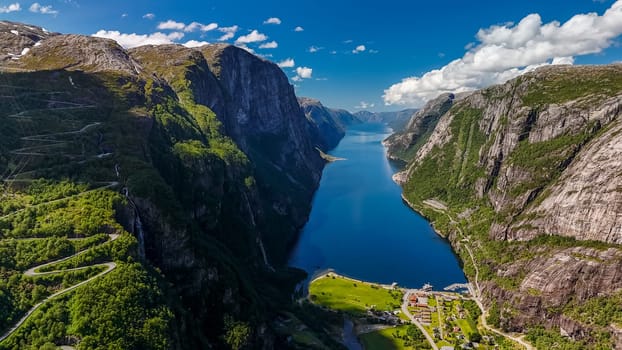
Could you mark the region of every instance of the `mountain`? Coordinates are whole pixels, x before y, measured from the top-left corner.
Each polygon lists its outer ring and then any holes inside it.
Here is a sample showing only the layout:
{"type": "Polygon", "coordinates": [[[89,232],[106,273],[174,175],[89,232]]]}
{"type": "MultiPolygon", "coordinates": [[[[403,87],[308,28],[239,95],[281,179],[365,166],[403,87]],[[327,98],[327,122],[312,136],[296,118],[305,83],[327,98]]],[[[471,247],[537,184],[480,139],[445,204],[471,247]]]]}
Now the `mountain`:
{"type": "Polygon", "coordinates": [[[126,50],[112,40],[76,35],[62,35],[19,23],[0,22],[0,171],[3,175],[0,212],[0,268],[3,276],[0,288],[0,332],[9,331],[0,349],[31,348],[59,344],[130,349],[263,348],[282,348],[288,335],[277,334],[272,322],[283,305],[288,305],[295,285],[305,273],[284,267],[290,246],[306,220],[325,162],[316,148],[341,131],[311,123],[302,111],[288,79],[276,65],[230,45],[210,45],[192,49],[177,45],[147,46],[126,50]],[[15,332],[10,332],[24,313],[38,308],[15,332]],[[40,269],[54,273],[39,276],[36,268],[46,262],[54,263],[40,269]],[[69,293],[69,288],[82,280],[85,284],[69,293]]]}
{"type": "Polygon", "coordinates": [[[402,130],[396,132],[382,142],[387,148],[387,154],[390,159],[405,162],[409,162],[417,151],[427,140],[436,126],[441,116],[445,114],[450,109],[454,102],[455,94],[444,94],[428,102],[423,109],[416,111],[410,118],[402,130]]]}
{"type": "MultiPolygon", "coordinates": [[[[527,339],[540,349],[555,347],[591,349],[621,347],[622,343],[620,327],[622,298],[622,162],[622,65],[603,66],[558,66],[541,68],[501,85],[475,92],[459,101],[445,95],[429,104],[410,124],[418,124],[427,114],[434,125],[432,132],[415,130],[414,150],[405,171],[398,178],[403,180],[404,196],[411,206],[431,219],[438,231],[448,238],[464,263],[464,270],[488,309],[488,322],[506,330],[528,332],[527,339]]],[[[393,137],[398,141],[403,137],[413,147],[408,134],[393,137]]],[[[396,143],[395,148],[409,151],[396,143]]]]}
{"type": "Polygon", "coordinates": [[[353,115],[345,110],[328,108],[322,105],[320,101],[308,98],[302,97],[297,100],[309,122],[310,134],[318,134],[321,141],[319,146],[323,151],[327,151],[335,147],[344,136],[347,126],[353,124],[361,122],[353,115]]]}
{"type": "Polygon", "coordinates": [[[390,127],[396,132],[401,131],[406,125],[411,118],[417,111],[416,109],[405,109],[405,110],[394,112],[377,112],[361,111],[354,113],[355,117],[364,122],[386,123],[390,127]]]}

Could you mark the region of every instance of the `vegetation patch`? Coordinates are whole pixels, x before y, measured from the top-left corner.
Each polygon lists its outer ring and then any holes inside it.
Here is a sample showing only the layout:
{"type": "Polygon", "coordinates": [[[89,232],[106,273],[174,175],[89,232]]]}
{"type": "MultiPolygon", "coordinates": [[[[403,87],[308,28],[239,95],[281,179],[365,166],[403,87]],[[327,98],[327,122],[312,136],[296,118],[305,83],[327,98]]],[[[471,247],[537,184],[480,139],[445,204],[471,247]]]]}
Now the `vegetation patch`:
{"type": "Polygon", "coordinates": [[[381,286],[365,282],[355,281],[341,276],[337,276],[331,275],[321,277],[313,281],[309,287],[309,298],[314,303],[331,309],[348,313],[354,315],[365,315],[366,311],[370,309],[381,311],[393,311],[399,309],[402,301],[402,291],[386,289],[381,286]]]}

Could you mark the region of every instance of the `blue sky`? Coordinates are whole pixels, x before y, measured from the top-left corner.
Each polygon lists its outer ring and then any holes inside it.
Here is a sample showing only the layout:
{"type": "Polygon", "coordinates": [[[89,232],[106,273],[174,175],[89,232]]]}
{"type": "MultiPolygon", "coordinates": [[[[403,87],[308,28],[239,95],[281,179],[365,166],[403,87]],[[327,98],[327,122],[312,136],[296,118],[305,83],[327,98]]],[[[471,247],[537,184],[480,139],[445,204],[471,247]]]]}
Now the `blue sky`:
{"type": "Polygon", "coordinates": [[[127,47],[147,42],[219,42],[227,32],[234,34],[226,42],[245,46],[267,59],[280,63],[290,59],[295,62],[282,68],[296,87],[298,95],[318,98],[326,105],[355,111],[365,106],[371,110],[394,110],[420,105],[440,92],[470,90],[503,81],[542,64],[561,63],[588,64],[622,61],[622,48],[619,41],[622,30],[622,1],[575,0],[519,1],[510,2],[441,0],[420,2],[387,0],[370,2],[333,0],[253,1],[187,1],[119,0],[99,1],[73,0],[41,0],[37,2],[18,0],[0,0],[0,18],[40,25],[51,31],[97,35],[115,38],[127,47]]]}

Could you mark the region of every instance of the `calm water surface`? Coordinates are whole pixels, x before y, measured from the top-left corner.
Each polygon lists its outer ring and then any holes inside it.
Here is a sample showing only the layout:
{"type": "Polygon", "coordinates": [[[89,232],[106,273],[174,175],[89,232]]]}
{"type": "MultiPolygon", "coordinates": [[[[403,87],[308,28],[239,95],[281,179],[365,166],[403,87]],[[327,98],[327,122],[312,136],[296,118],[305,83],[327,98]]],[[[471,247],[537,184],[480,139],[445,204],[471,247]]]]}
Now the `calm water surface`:
{"type": "Polygon", "coordinates": [[[352,126],[343,140],[331,154],[346,159],[332,163],[325,168],[319,189],[315,196],[310,217],[290,258],[290,265],[304,269],[311,274],[330,268],[339,273],[359,279],[388,284],[395,282],[404,287],[420,287],[425,283],[431,283],[436,291],[453,283],[465,283],[465,277],[449,244],[435,233],[427,221],[404,204],[401,199],[401,188],[392,181],[391,177],[397,170],[388,161],[381,141],[390,134],[390,129],[380,124],[365,124],[352,126]]]}

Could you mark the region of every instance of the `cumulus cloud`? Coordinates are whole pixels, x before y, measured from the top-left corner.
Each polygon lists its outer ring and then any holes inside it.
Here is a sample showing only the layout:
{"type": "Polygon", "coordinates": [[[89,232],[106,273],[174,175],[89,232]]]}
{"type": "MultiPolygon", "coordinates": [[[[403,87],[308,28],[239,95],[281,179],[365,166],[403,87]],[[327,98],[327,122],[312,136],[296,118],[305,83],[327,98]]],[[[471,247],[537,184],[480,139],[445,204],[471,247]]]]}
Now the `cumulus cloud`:
{"type": "Polygon", "coordinates": [[[154,45],[169,44],[184,37],[184,33],[178,32],[174,32],[166,34],[164,33],[158,32],[150,34],[138,34],[134,33],[128,34],[117,31],[112,31],[100,30],[92,36],[111,39],[116,41],[120,45],[125,48],[131,48],[144,45],[154,45]]]}
{"type": "Polygon", "coordinates": [[[14,3],[7,6],[4,6],[0,7],[0,13],[9,13],[14,12],[21,11],[21,7],[19,3],[14,3]]]}
{"type": "Polygon", "coordinates": [[[222,27],[218,29],[220,32],[225,33],[217,40],[222,41],[226,41],[232,39],[240,28],[236,25],[233,26],[227,27],[222,27]]]}
{"type": "Polygon", "coordinates": [[[190,48],[194,48],[199,47],[210,44],[209,42],[203,41],[190,40],[183,44],[183,46],[190,48]]]}
{"type": "Polygon", "coordinates": [[[543,23],[539,14],[529,14],[517,24],[496,25],[478,31],[477,36],[478,43],[468,46],[467,51],[462,58],[456,59],[440,69],[433,70],[420,76],[406,78],[384,91],[384,101],[386,105],[396,104],[418,106],[444,92],[459,92],[470,91],[491,85],[501,83],[544,65],[561,64],[573,64],[575,56],[598,53],[614,44],[614,40],[622,34],[622,0],[617,0],[602,16],[595,13],[577,14],[563,24],[557,21],[543,23]]]}
{"type": "Polygon", "coordinates": [[[189,32],[193,32],[197,30],[199,30],[202,32],[206,32],[214,30],[218,28],[218,24],[216,23],[211,23],[206,25],[198,22],[192,22],[191,24],[187,25],[184,29],[184,31],[189,32]]]}
{"type": "Polygon", "coordinates": [[[259,48],[262,49],[274,49],[278,47],[278,43],[276,41],[272,41],[260,45],[259,48]]]}
{"type": "Polygon", "coordinates": [[[157,27],[157,29],[164,30],[183,30],[186,26],[184,23],[171,20],[167,20],[166,22],[160,22],[157,27]]]}
{"type": "Polygon", "coordinates": [[[282,23],[281,19],[280,19],[276,17],[273,17],[269,18],[262,23],[267,24],[271,24],[280,25],[282,23]]]}
{"type": "Polygon", "coordinates": [[[157,27],[158,29],[163,30],[172,30],[188,32],[193,32],[197,31],[206,32],[214,30],[218,28],[218,23],[203,24],[198,22],[193,22],[187,25],[185,23],[172,20],[168,20],[165,22],[160,22],[157,27]]]}
{"type": "Polygon", "coordinates": [[[278,66],[282,68],[291,68],[295,66],[295,62],[294,59],[290,58],[289,58],[277,63],[278,66]]]}
{"type": "Polygon", "coordinates": [[[45,6],[42,5],[36,2],[29,7],[29,11],[34,13],[47,14],[55,15],[59,13],[58,11],[53,9],[51,5],[45,6]]]}
{"type": "Polygon", "coordinates": [[[299,80],[312,78],[312,75],[313,69],[308,67],[297,67],[295,71],[297,75],[295,76],[299,78],[299,80]]]}
{"type": "Polygon", "coordinates": [[[357,54],[365,51],[366,50],[366,46],[364,45],[358,45],[352,52],[352,53],[357,54]]]}
{"type": "Polygon", "coordinates": [[[150,20],[152,20],[157,16],[153,13],[148,13],[144,15],[143,14],[142,18],[150,20]]]}
{"type": "Polygon", "coordinates": [[[261,33],[256,30],[253,30],[252,32],[246,35],[242,36],[241,36],[234,42],[237,44],[245,44],[264,41],[268,39],[268,36],[265,35],[261,33]]]}
{"type": "Polygon", "coordinates": [[[303,32],[304,30],[304,28],[300,26],[298,26],[294,28],[294,31],[297,32],[303,32]]]}
{"type": "Polygon", "coordinates": [[[309,46],[308,52],[313,53],[315,53],[325,48],[322,47],[312,46],[310,48],[309,46]]]}
{"type": "Polygon", "coordinates": [[[370,103],[363,101],[361,101],[358,105],[353,108],[358,109],[365,109],[374,108],[375,106],[375,104],[374,103],[370,103]]]}

